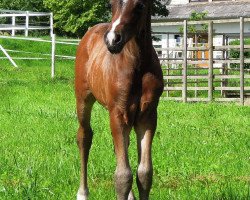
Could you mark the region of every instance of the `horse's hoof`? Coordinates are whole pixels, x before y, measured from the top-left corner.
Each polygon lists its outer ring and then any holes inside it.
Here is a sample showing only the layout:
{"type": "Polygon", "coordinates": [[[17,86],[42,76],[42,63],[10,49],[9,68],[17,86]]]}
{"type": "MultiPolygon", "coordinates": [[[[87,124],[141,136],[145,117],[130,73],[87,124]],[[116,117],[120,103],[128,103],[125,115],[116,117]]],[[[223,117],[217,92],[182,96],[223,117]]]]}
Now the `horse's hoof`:
{"type": "Polygon", "coordinates": [[[77,194],[77,200],[88,200],[88,193],[89,195],[88,189],[84,191],[80,189],[79,190],[77,194]]]}
{"type": "Polygon", "coordinates": [[[132,191],[130,191],[128,198],[128,200],[135,200],[135,197],[132,191]]]}

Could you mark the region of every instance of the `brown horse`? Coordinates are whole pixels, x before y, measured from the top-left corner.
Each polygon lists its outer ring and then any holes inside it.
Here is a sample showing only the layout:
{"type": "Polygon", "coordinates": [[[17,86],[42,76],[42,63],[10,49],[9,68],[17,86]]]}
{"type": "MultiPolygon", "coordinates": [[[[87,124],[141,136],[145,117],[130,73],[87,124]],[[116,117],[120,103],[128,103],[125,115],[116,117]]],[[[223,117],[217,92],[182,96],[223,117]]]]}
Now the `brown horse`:
{"type": "Polygon", "coordinates": [[[81,176],[80,187],[77,196],[77,200],[86,200],[88,197],[87,172],[87,167],[88,157],[91,146],[93,134],[90,124],[92,106],[96,100],[108,110],[110,119],[110,124],[115,150],[117,165],[115,173],[115,186],[117,194],[117,199],[122,200],[135,199],[132,191],[131,191],[133,179],[128,157],[129,135],[133,126],[137,135],[138,159],[137,184],[141,200],[147,200],[151,189],[153,170],[151,155],[151,147],[157,123],[157,108],[159,100],[163,90],[163,78],[161,69],[158,58],[152,45],[151,30],[151,8],[152,0],[111,0],[112,10],[112,22],[105,24],[99,24],[88,30],[79,45],[76,58],[76,74],[75,84],[77,108],[77,112],[79,123],[79,128],[77,138],[81,159],[81,176]]]}

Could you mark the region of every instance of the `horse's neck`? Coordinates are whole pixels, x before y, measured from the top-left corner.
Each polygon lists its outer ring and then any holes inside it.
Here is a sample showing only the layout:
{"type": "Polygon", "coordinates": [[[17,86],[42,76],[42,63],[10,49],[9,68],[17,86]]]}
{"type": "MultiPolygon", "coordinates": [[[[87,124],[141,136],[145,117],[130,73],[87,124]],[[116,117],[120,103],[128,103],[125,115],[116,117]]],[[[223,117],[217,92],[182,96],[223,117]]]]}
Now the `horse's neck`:
{"type": "Polygon", "coordinates": [[[151,9],[149,8],[146,15],[144,20],[143,21],[142,27],[140,28],[141,30],[139,34],[138,33],[139,40],[144,40],[144,44],[145,42],[148,43],[152,43],[151,30],[151,9]]]}
{"type": "Polygon", "coordinates": [[[141,51],[141,53],[145,60],[145,62],[149,62],[152,56],[152,42],[151,25],[151,14],[150,10],[149,10],[144,24],[137,38],[139,47],[141,51]]]}

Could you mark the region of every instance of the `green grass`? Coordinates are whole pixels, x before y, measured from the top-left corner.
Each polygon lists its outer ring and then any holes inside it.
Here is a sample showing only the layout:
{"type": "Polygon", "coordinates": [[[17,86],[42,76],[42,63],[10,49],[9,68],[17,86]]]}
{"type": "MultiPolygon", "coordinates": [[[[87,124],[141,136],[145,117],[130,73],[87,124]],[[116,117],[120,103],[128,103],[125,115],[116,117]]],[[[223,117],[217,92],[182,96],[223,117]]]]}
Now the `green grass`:
{"type": "MultiPolygon", "coordinates": [[[[22,53],[20,52],[9,52],[9,54],[13,57],[27,57],[46,58],[50,58],[50,56],[42,55],[40,54],[50,54],[51,52],[51,43],[49,43],[33,41],[15,40],[11,39],[4,39],[0,38],[0,43],[5,49],[9,50],[26,51],[22,53]],[[32,52],[34,53],[29,53],[32,52]]],[[[56,44],[56,55],[61,55],[74,56],[76,51],[76,45],[70,45],[56,44]]],[[[1,57],[5,56],[4,55],[1,50],[0,53],[0,57],[1,57]]],[[[51,38],[45,37],[42,39],[51,40],[51,38]]],[[[59,37],[57,37],[57,39],[62,39],[59,37]]]]}
{"type": "MultiPolygon", "coordinates": [[[[77,146],[75,140],[77,125],[73,84],[74,72],[74,61],[57,61],[56,79],[51,80],[49,62],[33,61],[19,61],[20,69],[15,69],[6,61],[0,60],[0,182],[0,199],[6,200],[25,199],[58,199],[63,200],[74,199],[79,185],[79,170],[80,166],[77,146]]],[[[243,107],[232,104],[189,104],[161,101],[158,109],[159,113],[158,126],[153,146],[154,181],[150,199],[155,200],[178,199],[250,199],[250,107],[243,107]]],[[[113,183],[113,175],[115,168],[115,159],[107,112],[100,105],[96,104],[93,111],[92,120],[92,126],[94,130],[94,139],[89,161],[89,174],[90,200],[115,200],[115,194],[113,183]]],[[[135,133],[131,132],[130,160],[133,172],[135,175],[137,163],[135,133]]]]}

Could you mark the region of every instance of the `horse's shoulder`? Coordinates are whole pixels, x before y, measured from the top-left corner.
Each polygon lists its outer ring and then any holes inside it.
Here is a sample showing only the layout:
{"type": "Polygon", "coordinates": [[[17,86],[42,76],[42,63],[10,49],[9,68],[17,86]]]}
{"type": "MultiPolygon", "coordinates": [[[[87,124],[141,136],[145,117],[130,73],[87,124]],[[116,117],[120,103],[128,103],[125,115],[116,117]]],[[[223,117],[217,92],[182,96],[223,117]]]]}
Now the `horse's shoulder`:
{"type": "Polygon", "coordinates": [[[96,41],[101,41],[100,38],[102,38],[106,31],[107,31],[109,24],[107,23],[101,23],[91,27],[90,27],[83,37],[78,47],[79,51],[83,51],[84,48],[84,51],[89,51],[87,50],[94,48],[92,47],[96,45],[96,41]]]}
{"type": "Polygon", "coordinates": [[[105,34],[105,33],[107,30],[109,26],[109,23],[101,23],[99,24],[98,24],[90,28],[89,29],[87,33],[98,34],[96,35],[101,35],[105,34]]]}

